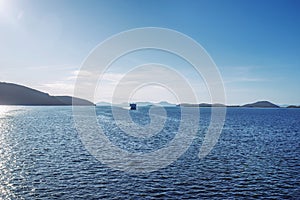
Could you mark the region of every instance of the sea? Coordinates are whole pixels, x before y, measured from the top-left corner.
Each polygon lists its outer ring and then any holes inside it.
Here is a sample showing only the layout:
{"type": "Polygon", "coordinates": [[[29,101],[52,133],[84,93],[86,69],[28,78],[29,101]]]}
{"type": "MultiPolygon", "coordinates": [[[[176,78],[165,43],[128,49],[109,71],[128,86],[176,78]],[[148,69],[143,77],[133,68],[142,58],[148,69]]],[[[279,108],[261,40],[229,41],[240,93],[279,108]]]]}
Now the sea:
{"type": "MultiPolygon", "coordinates": [[[[224,126],[216,144],[207,156],[200,159],[198,155],[211,118],[211,108],[192,108],[200,109],[199,128],[193,140],[186,150],[176,159],[164,167],[148,172],[136,173],[115,168],[97,158],[86,148],[75,126],[72,106],[0,106],[0,199],[300,199],[300,109],[274,108],[227,108],[224,126]]],[[[111,107],[96,107],[96,117],[100,126],[109,140],[124,151],[144,153],[153,152],[168,145],[170,140],[174,139],[179,127],[181,112],[180,107],[165,107],[166,118],[165,127],[160,132],[145,139],[133,136],[127,136],[118,126],[113,116],[111,107]]],[[[134,111],[128,111],[134,123],[145,126],[150,123],[149,110],[148,106],[134,111]]],[[[111,155],[112,162],[115,157],[111,155]]]]}

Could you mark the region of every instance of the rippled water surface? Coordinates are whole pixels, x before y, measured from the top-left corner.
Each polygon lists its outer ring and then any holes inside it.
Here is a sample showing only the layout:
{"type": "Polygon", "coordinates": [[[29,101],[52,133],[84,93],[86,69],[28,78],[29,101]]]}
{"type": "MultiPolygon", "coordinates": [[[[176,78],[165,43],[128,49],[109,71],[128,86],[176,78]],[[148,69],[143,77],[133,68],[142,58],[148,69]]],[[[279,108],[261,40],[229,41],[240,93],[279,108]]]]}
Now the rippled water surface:
{"type": "MultiPolygon", "coordinates": [[[[300,193],[300,144],[300,109],[253,109],[231,108],[227,109],[227,114],[224,128],[218,143],[208,156],[201,160],[197,157],[209,122],[210,114],[210,109],[201,109],[200,129],[195,140],[187,151],[180,158],[164,169],[149,173],[135,175],[112,169],[96,160],[83,146],[74,126],[71,107],[24,107],[0,106],[0,199],[81,199],[201,199],[205,198],[212,199],[234,198],[238,199],[261,198],[281,198],[300,199],[300,193]]],[[[97,107],[97,115],[101,126],[105,128],[107,137],[120,147],[129,151],[152,151],[165,145],[175,136],[180,118],[180,108],[167,108],[168,117],[164,133],[152,137],[153,141],[138,142],[136,138],[130,140],[116,127],[112,119],[110,107],[97,107]]],[[[130,114],[134,121],[143,125],[149,123],[148,108],[142,108],[130,114]]]]}

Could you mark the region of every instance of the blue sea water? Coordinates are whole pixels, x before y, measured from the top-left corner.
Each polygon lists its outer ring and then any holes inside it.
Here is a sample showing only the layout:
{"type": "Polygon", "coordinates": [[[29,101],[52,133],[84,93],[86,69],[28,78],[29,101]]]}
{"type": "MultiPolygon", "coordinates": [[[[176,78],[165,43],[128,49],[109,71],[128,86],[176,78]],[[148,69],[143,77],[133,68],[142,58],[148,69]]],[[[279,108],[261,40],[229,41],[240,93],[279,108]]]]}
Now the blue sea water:
{"type": "MultiPolygon", "coordinates": [[[[224,128],[217,144],[207,157],[202,159],[198,158],[199,149],[208,126],[210,117],[210,108],[204,108],[200,110],[200,129],[194,141],[187,151],[177,160],[165,168],[149,173],[131,174],[113,169],[97,160],[85,149],[75,128],[71,107],[40,107],[0,106],[0,199],[206,199],[264,199],[268,198],[275,199],[300,199],[300,109],[266,109],[228,108],[224,128]]],[[[159,134],[148,141],[141,142],[135,138],[126,137],[115,125],[113,121],[110,107],[97,107],[97,116],[101,126],[106,130],[106,136],[120,147],[128,151],[142,152],[153,151],[168,144],[168,140],[172,140],[180,121],[180,108],[174,107],[166,108],[168,116],[164,134],[159,134]]],[[[149,124],[148,108],[141,108],[137,111],[130,113],[134,122],[144,125],[149,124]]]]}

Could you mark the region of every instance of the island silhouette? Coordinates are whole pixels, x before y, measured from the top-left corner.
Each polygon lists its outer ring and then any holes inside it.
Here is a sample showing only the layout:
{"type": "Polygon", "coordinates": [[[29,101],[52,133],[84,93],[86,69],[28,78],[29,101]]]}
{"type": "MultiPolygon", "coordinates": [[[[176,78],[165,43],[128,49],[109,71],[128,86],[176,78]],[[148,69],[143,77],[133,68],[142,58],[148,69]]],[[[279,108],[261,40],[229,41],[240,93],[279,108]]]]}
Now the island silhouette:
{"type": "MultiPolygon", "coordinates": [[[[69,96],[52,96],[47,93],[21,85],[16,84],[12,83],[0,82],[0,105],[26,105],[30,106],[34,105],[47,106],[58,106],[75,105],[84,106],[91,105],[95,105],[94,103],[90,101],[80,98],[69,96]]],[[[158,102],[161,106],[196,107],[233,107],[256,108],[281,108],[277,105],[268,101],[259,101],[243,105],[227,105],[215,103],[216,104],[205,103],[195,104],[187,103],[173,104],[166,101],[158,102]]],[[[136,102],[138,106],[150,106],[156,104],[149,102],[136,102]]],[[[101,106],[110,106],[113,104],[106,102],[100,102],[96,104],[96,105],[101,106]]],[[[286,108],[300,108],[300,106],[290,105],[286,108]]]]}
{"type": "Polygon", "coordinates": [[[42,92],[25,86],[12,83],[10,83],[0,82],[0,105],[38,105],[42,106],[57,105],[57,106],[76,105],[85,106],[90,105],[94,105],[93,103],[87,100],[79,98],[68,96],[52,96],[47,93],[42,92]],[[73,100],[73,105],[72,103],[73,100]]]}

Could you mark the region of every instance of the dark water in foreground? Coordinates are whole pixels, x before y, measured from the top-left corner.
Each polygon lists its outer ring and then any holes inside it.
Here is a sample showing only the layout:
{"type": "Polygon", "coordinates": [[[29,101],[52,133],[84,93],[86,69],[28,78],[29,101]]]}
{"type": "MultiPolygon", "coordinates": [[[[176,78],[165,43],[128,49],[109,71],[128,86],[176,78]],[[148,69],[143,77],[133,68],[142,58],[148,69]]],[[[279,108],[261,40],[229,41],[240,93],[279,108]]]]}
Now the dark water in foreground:
{"type": "MultiPolygon", "coordinates": [[[[8,107],[2,106],[0,110],[0,199],[111,199],[199,199],[208,198],[225,199],[229,198],[242,199],[260,198],[293,199],[300,199],[300,109],[243,109],[231,108],[227,109],[226,123],[218,143],[209,155],[200,160],[197,156],[210,115],[209,109],[201,109],[201,128],[197,137],[186,153],[166,168],[151,173],[132,175],[112,169],[102,164],[87,152],[82,144],[74,127],[71,107],[8,107]]],[[[99,119],[106,120],[107,133],[109,138],[118,142],[118,135],[114,130],[113,125],[110,121],[110,109],[98,107],[97,111],[99,119]]],[[[139,123],[147,123],[147,109],[142,109],[137,112],[135,121],[139,123]]],[[[178,108],[167,108],[170,121],[177,119],[180,113],[178,108]]],[[[161,147],[160,139],[153,143],[161,147]]]]}

